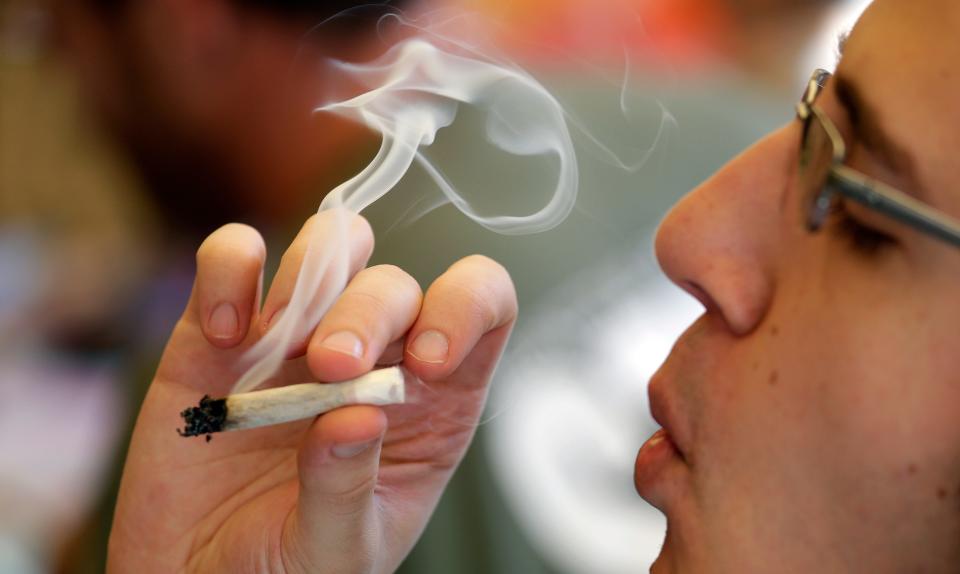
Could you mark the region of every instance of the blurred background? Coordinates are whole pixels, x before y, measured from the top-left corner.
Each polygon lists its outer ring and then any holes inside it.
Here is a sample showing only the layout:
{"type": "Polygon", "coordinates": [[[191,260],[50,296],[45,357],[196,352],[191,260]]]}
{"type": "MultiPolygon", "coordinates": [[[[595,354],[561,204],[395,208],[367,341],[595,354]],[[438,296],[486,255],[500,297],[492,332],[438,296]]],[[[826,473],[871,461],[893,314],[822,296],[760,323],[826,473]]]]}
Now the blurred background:
{"type": "MultiPolygon", "coordinates": [[[[168,333],[183,309],[192,280],[194,251],[206,234],[227,221],[247,221],[265,233],[272,266],[326,191],[365,164],[377,143],[351,125],[306,113],[324,88],[312,60],[327,55],[360,59],[379,50],[363,19],[316,34],[310,26],[352,2],[229,0],[177,4],[189,26],[150,17],[156,0],[1,0],[0,5],[0,573],[100,572],[126,440],[168,333]],[[212,61],[197,63],[181,46],[230,45],[237,50],[201,52],[212,61]],[[239,14],[253,35],[223,40],[239,14]]],[[[425,21],[462,15],[473,35],[529,71],[555,94],[575,123],[582,187],[574,214],[557,229],[534,236],[504,237],[486,231],[447,205],[411,222],[403,216],[433,183],[416,170],[368,212],[378,240],[372,263],[398,263],[425,285],[461,256],[481,252],[503,262],[514,277],[521,303],[520,321],[501,365],[480,431],[423,538],[400,571],[411,573],[561,572],[610,573],[645,571],[663,540],[664,520],[632,491],[635,451],[656,428],[646,406],[646,381],[701,308],[659,275],[650,245],[657,223],[671,204],[758,137],[792,118],[792,107],[813,67],[834,65],[836,36],[853,24],[867,0],[406,0],[392,4],[425,21]]],[[[483,186],[523,190],[525,183],[484,155],[469,126],[440,136],[433,150],[448,170],[484,174],[483,186]]]]}

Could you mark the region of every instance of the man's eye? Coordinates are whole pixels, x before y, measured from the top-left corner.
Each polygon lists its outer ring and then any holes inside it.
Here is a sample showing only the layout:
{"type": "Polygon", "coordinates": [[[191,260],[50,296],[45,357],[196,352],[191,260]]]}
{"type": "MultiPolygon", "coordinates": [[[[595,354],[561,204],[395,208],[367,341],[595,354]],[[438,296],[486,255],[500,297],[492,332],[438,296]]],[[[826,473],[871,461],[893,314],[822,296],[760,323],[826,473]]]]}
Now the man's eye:
{"type": "Polygon", "coordinates": [[[854,249],[862,254],[874,255],[883,250],[896,245],[896,239],[889,235],[874,228],[868,226],[855,219],[844,207],[840,206],[836,213],[837,229],[840,234],[849,240],[854,249]]]}

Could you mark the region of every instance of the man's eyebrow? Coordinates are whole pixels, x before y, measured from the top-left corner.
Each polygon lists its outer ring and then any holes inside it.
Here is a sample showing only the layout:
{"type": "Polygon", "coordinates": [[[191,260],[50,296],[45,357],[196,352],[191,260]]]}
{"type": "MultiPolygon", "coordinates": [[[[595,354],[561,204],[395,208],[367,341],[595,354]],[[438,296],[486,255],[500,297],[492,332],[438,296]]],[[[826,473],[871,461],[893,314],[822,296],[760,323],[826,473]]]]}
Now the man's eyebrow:
{"type": "Polygon", "coordinates": [[[849,117],[855,139],[860,142],[896,173],[903,176],[913,187],[918,188],[920,183],[916,176],[914,158],[906,148],[889,136],[879,121],[880,117],[876,112],[876,108],[863,97],[857,85],[841,73],[832,78],[837,98],[849,117]]]}

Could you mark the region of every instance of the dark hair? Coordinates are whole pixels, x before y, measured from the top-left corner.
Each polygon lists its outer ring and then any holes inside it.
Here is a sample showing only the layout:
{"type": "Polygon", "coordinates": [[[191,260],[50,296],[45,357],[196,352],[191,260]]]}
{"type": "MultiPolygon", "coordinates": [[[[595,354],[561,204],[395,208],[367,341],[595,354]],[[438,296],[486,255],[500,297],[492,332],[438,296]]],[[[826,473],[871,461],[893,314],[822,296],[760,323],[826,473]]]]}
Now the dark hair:
{"type": "Polygon", "coordinates": [[[313,18],[327,18],[341,14],[345,17],[350,17],[351,13],[362,14],[388,13],[405,2],[401,0],[374,0],[365,2],[361,0],[232,0],[237,4],[267,12],[272,12],[277,14],[313,18]]]}
{"type": "MultiPolygon", "coordinates": [[[[407,0],[236,0],[229,0],[239,6],[251,9],[272,16],[318,22],[332,18],[331,24],[335,26],[339,24],[345,27],[352,27],[362,23],[377,19],[384,15],[397,11],[402,6],[411,2],[407,0]]],[[[133,0],[93,0],[91,1],[104,11],[119,11],[133,0]]]]}

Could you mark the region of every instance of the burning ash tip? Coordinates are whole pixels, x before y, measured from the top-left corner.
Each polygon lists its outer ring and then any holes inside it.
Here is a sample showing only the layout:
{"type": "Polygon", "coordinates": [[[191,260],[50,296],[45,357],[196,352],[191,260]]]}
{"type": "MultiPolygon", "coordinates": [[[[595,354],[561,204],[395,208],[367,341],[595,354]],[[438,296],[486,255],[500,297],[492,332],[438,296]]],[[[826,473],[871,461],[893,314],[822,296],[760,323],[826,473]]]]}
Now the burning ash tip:
{"type": "Polygon", "coordinates": [[[183,437],[206,435],[207,442],[211,441],[211,434],[222,431],[227,415],[226,399],[213,399],[208,395],[204,395],[200,400],[198,406],[185,409],[180,414],[185,424],[183,429],[177,429],[177,433],[183,437]]]}

